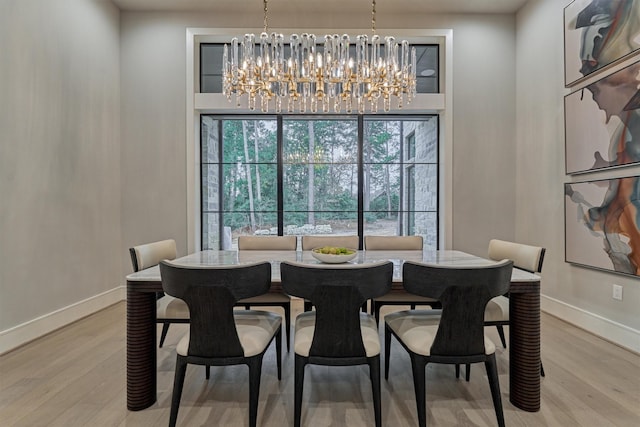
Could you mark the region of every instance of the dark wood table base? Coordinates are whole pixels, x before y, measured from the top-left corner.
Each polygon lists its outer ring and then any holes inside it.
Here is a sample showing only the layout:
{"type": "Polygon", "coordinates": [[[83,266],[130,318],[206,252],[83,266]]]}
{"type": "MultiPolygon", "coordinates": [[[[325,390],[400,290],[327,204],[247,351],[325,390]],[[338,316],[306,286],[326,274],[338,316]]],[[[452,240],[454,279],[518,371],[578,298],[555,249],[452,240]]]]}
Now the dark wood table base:
{"type": "Polygon", "coordinates": [[[156,402],[156,391],[157,387],[156,380],[157,359],[156,346],[156,296],[155,291],[144,291],[138,282],[133,291],[131,283],[127,287],[127,410],[136,411],[147,408],[156,402]]]}
{"type": "Polygon", "coordinates": [[[540,371],[541,367],[540,350],[540,292],[539,283],[534,289],[530,289],[525,293],[510,291],[510,345],[510,400],[513,405],[525,411],[536,412],[540,410],[540,371]]]}

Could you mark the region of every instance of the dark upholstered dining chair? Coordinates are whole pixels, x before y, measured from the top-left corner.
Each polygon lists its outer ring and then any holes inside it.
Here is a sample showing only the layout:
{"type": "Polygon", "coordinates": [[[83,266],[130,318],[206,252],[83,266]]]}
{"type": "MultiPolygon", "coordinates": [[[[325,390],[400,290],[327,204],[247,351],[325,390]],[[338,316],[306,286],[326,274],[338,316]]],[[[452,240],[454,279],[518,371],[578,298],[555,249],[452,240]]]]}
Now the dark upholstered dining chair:
{"type": "Polygon", "coordinates": [[[282,285],[286,293],[310,300],[317,310],[303,313],[296,318],[294,340],[295,361],[294,396],[294,427],[300,427],[305,366],[309,364],[340,366],[368,364],[372,386],[375,421],[377,427],[381,427],[380,349],[378,330],[373,316],[359,310],[365,300],[386,294],[391,288],[393,265],[390,261],[366,264],[315,265],[287,262],[280,264],[282,285]]]}
{"type": "MultiPolygon", "coordinates": [[[[162,260],[172,260],[176,258],[176,242],[172,239],[160,241],[133,247],[129,249],[134,272],[155,266],[162,260]]],[[[156,314],[157,322],[163,324],[159,346],[163,346],[169,327],[171,323],[189,323],[189,311],[187,305],[181,300],[159,292],[156,304],[156,314]]]]}
{"type": "MultiPolygon", "coordinates": [[[[326,246],[343,247],[357,250],[359,247],[359,237],[356,235],[303,235],[301,239],[301,246],[303,251],[307,251],[326,246]]],[[[311,311],[313,306],[311,302],[305,299],[304,304],[304,311],[311,311]]],[[[363,311],[366,311],[366,301],[363,305],[363,311]]]]}
{"type": "MultiPolygon", "coordinates": [[[[257,250],[268,250],[295,251],[297,247],[297,236],[238,236],[238,251],[257,250]]],[[[284,312],[286,341],[287,351],[290,350],[291,309],[291,300],[289,296],[282,293],[277,293],[273,292],[258,296],[240,300],[238,304],[244,305],[247,310],[254,306],[281,306],[284,312]]]]}
{"type": "Polygon", "coordinates": [[[177,356],[169,426],[175,426],[186,372],[187,364],[193,364],[209,366],[219,366],[245,364],[249,367],[249,427],[256,427],[262,363],[265,352],[275,336],[276,342],[278,380],[281,378],[281,316],[265,311],[233,310],[236,303],[243,298],[248,298],[266,293],[271,285],[271,267],[270,262],[210,267],[181,266],[162,261],[160,267],[163,290],[168,294],[184,300],[188,306],[191,314],[190,330],[180,341],[176,348],[177,356]]]}
{"type": "Polygon", "coordinates": [[[491,340],[484,335],[484,312],[489,299],[509,291],[513,261],[506,260],[489,266],[459,267],[436,266],[408,261],[403,264],[403,286],[410,293],[436,299],[442,303],[441,313],[436,313],[432,310],[410,310],[393,313],[385,316],[385,378],[388,379],[391,342],[391,336],[395,337],[409,354],[411,360],[419,427],[426,427],[426,393],[425,370],[427,363],[460,364],[484,362],[486,368],[494,406],[499,426],[504,426],[504,420],[495,353],[495,346],[491,340]]]}

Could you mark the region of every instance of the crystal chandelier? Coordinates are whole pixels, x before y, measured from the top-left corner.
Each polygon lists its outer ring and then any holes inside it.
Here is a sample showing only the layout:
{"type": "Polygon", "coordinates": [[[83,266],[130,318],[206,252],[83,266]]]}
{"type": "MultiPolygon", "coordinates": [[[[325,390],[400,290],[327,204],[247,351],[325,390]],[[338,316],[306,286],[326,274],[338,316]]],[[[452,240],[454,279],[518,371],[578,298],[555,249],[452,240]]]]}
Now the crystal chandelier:
{"type": "Polygon", "coordinates": [[[334,112],[340,113],[343,107],[348,115],[355,109],[361,114],[368,108],[371,113],[377,113],[380,97],[385,113],[391,109],[391,99],[395,97],[399,110],[405,102],[409,104],[416,94],[416,50],[404,39],[399,45],[392,36],[384,37],[384,43],[376,33],[376,1],[372,0],[372,36],[370,40],[366,35],[357,35],[354,45],[355,56],[352,56],[350,36],[346,35],[324,35],[324,45],[316,44],[316,35],[304,33],[300,35],[292,34],[289,41],[290,56],[286,57],[284,35],[275,33],[268,35],[268,15],[267,0],[263,0],[264,8],[264,31],[257,40],[255,34],[245,34],[244,39],[232,38],[230,49],[225,43],[223,57],[223,93],[230,102],[233,94],[239,108],[242,96],[247,95],[249,110],[256,110],[256,101],[260,103],[261,111],[267,113],[273,104],[277,113],[282,113],[284,103],[287,113],[306,113],[308,108],[313,114],[319,110],[327,114],[332,106],[334,112]]]}

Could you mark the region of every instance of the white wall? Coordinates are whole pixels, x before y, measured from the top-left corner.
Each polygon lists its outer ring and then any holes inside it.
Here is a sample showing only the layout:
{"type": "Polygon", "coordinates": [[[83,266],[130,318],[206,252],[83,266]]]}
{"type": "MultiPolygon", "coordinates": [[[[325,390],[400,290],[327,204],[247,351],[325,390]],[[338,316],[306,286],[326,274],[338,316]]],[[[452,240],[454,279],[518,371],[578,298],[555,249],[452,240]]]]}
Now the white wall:
{"type": "Polygon", "coordinates": [[[110,292],[122,284],[120,205],[119,11],[109,1],[91,0],[0,0],[0,351],[52,329],[120,298],[122,291],[110,292]],[[35,325],[31,320],[67,308],[68,317],[61,315],[35,325]],[[76,304],[86,299],[92,300],[83,304],[76,304]]]}
{"type": "MultiPolygon", "coordinates": [[[[637,310],[640,305],[640,280],[629,277],[572,266],[564,262],[564,201],[563,186],[564,182],[604,178],[607,172],[575,177],[565,176],[563,98],[569,91],[564,88],[563,41],[563,8],[571,1],[543,0],[530,0],[517,16],[517,153],[516,157],[517,185],[515,198],[517,209],[516,236],[519,241],[545,246],[547,250],[542,280],[543,309],[616,342],[640,352],[640,317],[637,310]],[[612,299],[612,283],[624,285],[624,298],[621,302],[612,299]]],[[[640,169],[631,167],[614,172],[618,174],[638,173],[640,169]]]]}
{"type": "Polygon", "coordinates": [[[121,111],[122,211],[123,245],[121,252],[126,273],[131,271],[127,248],[140,244],[171,238],[176,240],[179,255],[186,255],[186,154],[185,150],[186,82],[186,27],[180,20],[176,21],[171,15],[160,15],[162,19],[156,19],[154,14],[123,14],[121,20],[121,111]]]}

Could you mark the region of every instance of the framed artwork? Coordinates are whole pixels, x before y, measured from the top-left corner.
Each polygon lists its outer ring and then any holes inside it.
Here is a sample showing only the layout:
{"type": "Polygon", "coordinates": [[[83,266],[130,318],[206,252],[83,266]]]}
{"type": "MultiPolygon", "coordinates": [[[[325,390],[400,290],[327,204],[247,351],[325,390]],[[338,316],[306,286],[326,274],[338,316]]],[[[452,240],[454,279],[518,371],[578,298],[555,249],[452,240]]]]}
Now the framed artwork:
{"type": "Polygon", "coordinates": [[[640,60],[589,85],[582,89],[565,96],[565,149],[566,173],[570,174],[591,171],[604,168],[627,165],[640,162],[640,89],[640,60]]]}
{"type": "Polygon", "coordinates": [[[640,175],[620,178],[571,183],[565,183],[565,261],[573,264],[635,276],[640,275],[640,231],[638,227],[640,216],[640,175]]]}
{"type": "Polygon", "coordinates": [[[564,9],[565,74],[565,86],[570,87],[592,73],[627,56],[640,48],[640,0],[575,0],[564,9]]]}

